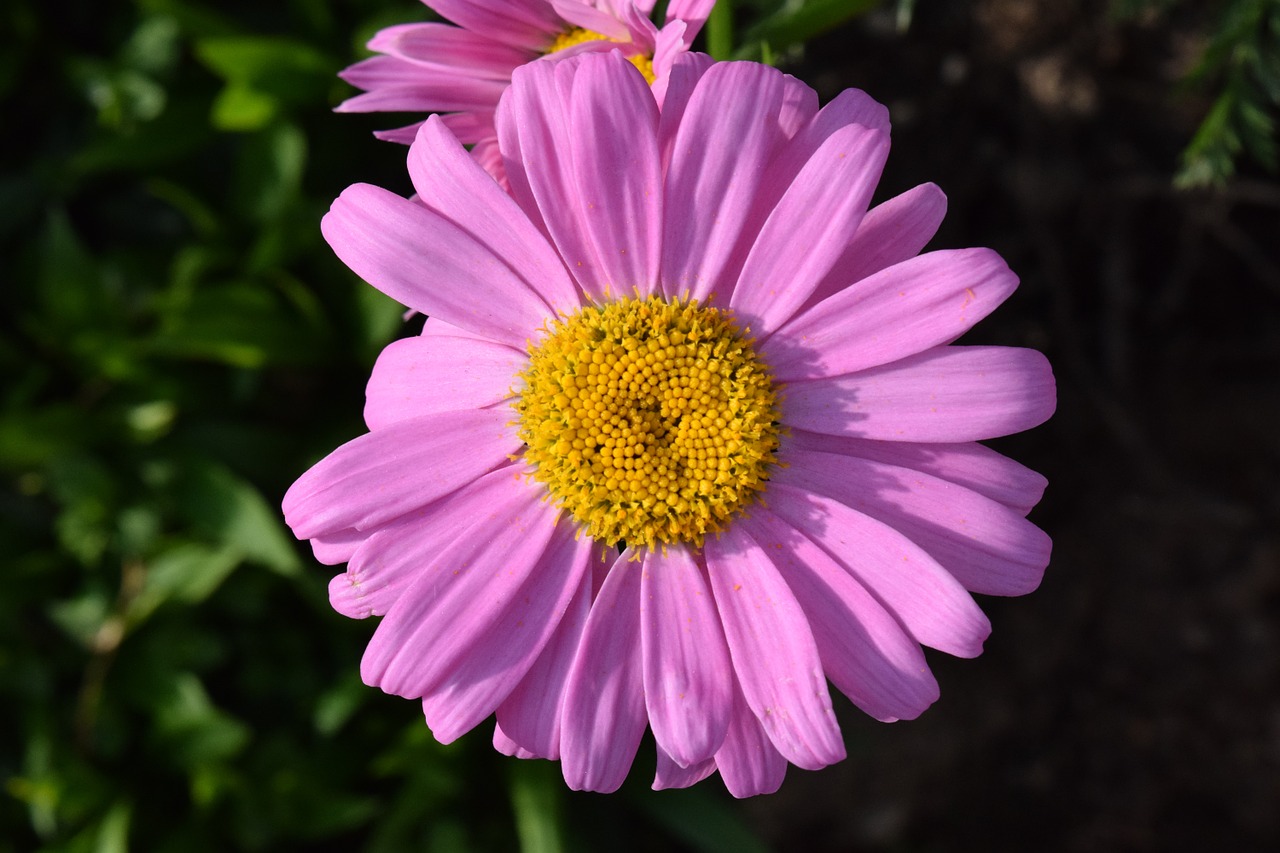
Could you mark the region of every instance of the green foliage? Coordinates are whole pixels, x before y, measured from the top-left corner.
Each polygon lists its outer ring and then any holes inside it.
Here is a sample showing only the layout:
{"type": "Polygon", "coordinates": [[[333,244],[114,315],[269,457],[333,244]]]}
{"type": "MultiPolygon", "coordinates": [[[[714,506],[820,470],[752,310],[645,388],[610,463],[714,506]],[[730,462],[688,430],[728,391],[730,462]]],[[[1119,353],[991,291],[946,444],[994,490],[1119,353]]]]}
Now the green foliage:
{"type": "Polygon", "coordinates": [[[1236,161],[1245,152],[1273,173],[1277,167],[1276,112],[1280,105],[1280,0],[1235,0],[1228,4],[1220,27],[1192,76],[1193,81],[1202,82],[1213,77],[1221,80],[1221,92],[1183,155],[1182,167],[1175,181],[1180,187],[1191,187],[1222,183],[1234,173],[1236,161]]]}
{"type": "MultiPolygon", "coordinates": [[[[1246,156],[1273,173],[1280,163],[1277,141],[1277,112],[1280,107],[1280,0],[1225,0],[1219,3],[1219,23],[1209,37],[1203,53],[1186,81],[1188,87],[1216,91],[1208,112],[1185,150],[1175,184],[1183,189],[1224,184],[1234,173],[1242,156],[1246,156]]],[[[1119,17],[1131,17],[1146,12],[1163,12],[1187,0],[1114,0],[1113,9],[1119,17]]]]}

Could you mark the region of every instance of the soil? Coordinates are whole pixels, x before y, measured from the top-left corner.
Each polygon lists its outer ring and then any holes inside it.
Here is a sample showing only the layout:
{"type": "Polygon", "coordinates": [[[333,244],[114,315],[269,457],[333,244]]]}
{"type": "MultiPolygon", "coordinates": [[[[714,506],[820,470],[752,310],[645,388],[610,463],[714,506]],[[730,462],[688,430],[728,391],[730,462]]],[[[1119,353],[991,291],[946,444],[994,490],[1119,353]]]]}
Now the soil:
{"type": "Polygon", "coordinates": [[[1055,538],[1055,553],[1041,589],[1024,599],[981,601],[995,627],[983,656],[970,662],[932,655],[943,697],[918,720],[883,726],[841,705],[850,760],[817,774],[793,769],[781,792],[749,803],[752,825],[779,850],[899,850],[1178,851],[1279,849],[1280,835],[1280,375],[1280,183],[1247,162],[1235,182],[1218,191],[1173,190],[1178,157],[1210,104],[1205,91],[1179,85],[1200,52],[1213,4],[1190,3],[1122,22],[1099,0],[919,0],[909,30],[898,32],[891,13],[871,15],[814,42],[789,67],[827,97],[855,85],[891,106],[895,144],[882,186],[885,198],[924,180],[936,181],[949,196],[949,215],[932,247],[991,246],[1003,254],[1024,282],[1013,298],[965,341],[1037,347],[1050,355],[1059,383],[1059,412],[1045,427],[993,445],[1046,474],[1050,490],[1031,517],[1055,538]]]}

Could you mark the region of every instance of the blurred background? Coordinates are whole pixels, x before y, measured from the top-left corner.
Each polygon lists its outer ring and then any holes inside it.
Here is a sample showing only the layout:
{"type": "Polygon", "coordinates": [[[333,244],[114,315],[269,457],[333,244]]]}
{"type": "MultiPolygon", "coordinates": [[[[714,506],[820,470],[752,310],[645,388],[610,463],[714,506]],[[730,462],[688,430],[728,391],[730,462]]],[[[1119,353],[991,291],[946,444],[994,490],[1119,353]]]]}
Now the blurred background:
{"type": "Polygon", "coordinates": [[[992,246],[1022,275],[1022,289],[966,340],[1044,349],[1059,375],[1060,411],[1048,425],[995,446],[1048,475],[1051,487],[1032,518],[1055,538],[1055,556],[1040,590],[1025,599],[981,601],[995,627],[984,656],[967,662],[931,655],[943,698],[917,721],[883,726],[837,700],[850,759],[816,774],[792,768],[779,794],[737,803],[713,779],[687,791],[651,793],[648,748],[621,793],[605,796],[566,792],[556,766],[495,755],[485,726],[446,748],[433,742],[415,705],[360,685],[357,664],[373,625],[333,614],[324,593],[329,574],[281,525],[282,491],[319,456],[362,431],[363,382],[380,347],[406,329],[399,307],[355,279],[321,241],[317,220],[345,185],[363,180],[408,193],[403,148],[370,136],[397,120],[328,112],[353,91],[335,78],[378,27],[430,16],[414,0],[131,0],[8,0],[0,12],[0,241],[0,551],[0,851],[523,850],[853,851],[1270,849],[1280,836],[1280,206],[1273,121],[1280,98],[1280,3],[1275,0],[806,0],[735,0],[704,37],[717,54],[772,60],[830,97],[853,85],[890,106],[895,144],[878,198],[933,180],[949,194],[950,211],[933,247],[992,246]]]}

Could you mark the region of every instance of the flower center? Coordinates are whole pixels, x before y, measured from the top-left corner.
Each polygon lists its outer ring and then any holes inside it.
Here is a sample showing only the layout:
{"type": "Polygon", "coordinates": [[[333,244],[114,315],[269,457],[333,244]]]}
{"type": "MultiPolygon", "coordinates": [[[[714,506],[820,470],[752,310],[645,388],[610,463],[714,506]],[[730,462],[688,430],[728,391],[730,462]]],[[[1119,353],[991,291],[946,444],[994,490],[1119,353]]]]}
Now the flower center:
{"type": "Polygon", "coordinates": [[[654,297],[589,305],[552,325],[542,342],[530,345],[530,366],[520,375],[524,385],[515,407],[532,474],[595,540],[631,546],[685,543],[700,547],[706,534],[720,530],[763,489],[778,446],[778,401],[769,371],[726,312],[687,300],[654,297]]]}
{"type": "MultiPolygon", "coordinates": [[[[582,28],[573,28],[565,32],[560,33],[544,53],[548,55],[576,45],[594,41],[608,41],[625,44],[602,34],[582,28]]],[[[653,69],[652,57],[642,53],[635,53],[626,57],[642,74],[650,85],[654,84],[655,76],[653,69]]]]}

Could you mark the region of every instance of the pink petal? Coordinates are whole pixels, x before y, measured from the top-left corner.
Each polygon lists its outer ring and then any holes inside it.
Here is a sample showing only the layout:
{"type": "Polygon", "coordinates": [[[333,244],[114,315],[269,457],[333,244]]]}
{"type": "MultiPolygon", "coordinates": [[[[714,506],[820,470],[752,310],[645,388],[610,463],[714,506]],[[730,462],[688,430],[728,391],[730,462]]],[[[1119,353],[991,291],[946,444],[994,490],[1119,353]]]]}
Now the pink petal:
{"type": "MultiPolygon", "coordinates": [[[[482,112],[453,113],[437,116],[439,120],[461,144],[468,145],[478,143],[485,139],[494,137],[495,133],[493,110],[486,113],[482,112]]],[[[412,142],[416,135],[416,128],[414,134],[408,141],[412,142]]],[[[420,127],[421,121],[415,128],[420,127]]]]}
{"type": "Polygon", "coordinates": [[[652,789],[659,790],[687,788],[715,773],[716,767],[714,760],[709,758],[699,763],[686,767],[681,765],[658,746],[656,771],[652,789]]]}
{"type": "MultiPolygon", "coordinates": [[[[726,294],[738,270],[730,266],[769,158],[782,138],[776,123],[783,92],[782,75],[774,69],[753,63],[715,63],[705,72],[689,99],[674,136],[667,182],[662,268],[664,293],[672,296],[688,294],[703,301],[719,290],[726,294]]],[[[669,87],[664,109],[669,105],[673,89],[669,87]]]]}
{"type": "Polygon", "coordinates": [[[408,307],[522,350],[530,334],[554,314],[551,309],[504,261],[460,227],[423,206],[371,185],[355,184],[344,191],[320,223],[323,234],[337,255],[361,278],[408,307]]]}
{"type": "Polygon", "coordinates": [[[1043,476],[1021,464],[982,445],[973,442],[953,444],[931,444],[877,441],[843,436],[831,436],[791,429],[784,443],[799,449],[854,456],[924,472],[972,490],[1001,503],[1025,516],[1042,498],[1047,482],[1043,476]]]}
{"type": "Polygon", "coordinates": [[[507,86],[507,81],[474,76],[466,69],[438,69],[425,67],[391,56],[374,56],[356,63],[340,73],[341,78],[364,93],[344,101],[335,108],[336,112],[493,110],[507,86]]]}
{"type": "Polygon", "coordinates": [[[439,23],[412,23],[388,27],[378,32],[368,44],[370,50],[396,57],[428,67],[447,69],[465,69],[473,76],[482,76],[509,81],[512,69],[538,57],[538,51],[511,47],[486,36],[457,27],[439,23]]]}
{"type": "Polygon", "coordinates": [[[947,198],[936,185],[927,182],[873,207],[864,218],[852,242],[846,247],[828,275],[810,298],[806,307],[813,305],[860,280],[917,255],[934,236],[945,215],[947,198]]]}
{"type": "Polygon", "coordinates": [[[369,536],[369,532],[352,529],[347,529],[311,539],[311,544],[315,558],[319,562],[326,565],[335,565],[347,562],[358,547],[369,536]]]}
{"type": "Polygon", "coordinates": [[[662,158],[664,175],[668,171],[675,137],[690,99],[703,75],[714,63],[711,57],[701,53],[683,53],[675,57],[666,77],[657,78],[653,87],[656,100],[661,104],[661,115],[659,121],[659,144],[662,158]]]}
{"type": "Polygon", "coordinates": [[[977,657],[990,630],[990,624],[967,591],[926,552],[894,529],[825,496],[809,493],[776,481],[770,483],[768,506],[771,512],[817,543],[871,592],[891,614],[898,619],[916,641],[958,657],[977,657]]]}
{"type": "Polygon", "coordinates": [[[681,21],[673,21],[668,23],[657,32],[651,60],[654,80],[650,87],[653,96],[659,108],[663,107],[670,76],[676,60],[686,52],[688,45],[686,38],[686,24],[681,21]]]}
{"type": "MultiPolygon", "coordinates": [[[[418,121],[402,127],[386,130],[377,130],[373,132],[375,138],[408,146],[416,139],[417,133],[424,121],[418,121]]],[[[469,113],[454,113],[450,115],[473,115],[469,113]]]]}
{"type": "Polygon", "coordinates": [[[727,789],[734,797],[741,798],[776,792],[782,784],[787,768],[787,760],[775,747],[750,708],[740,689],[735,689],[733,713],[724,743],[715,756],[715,761],[727,789]]]}
{"type": "Polygon", "coordinates": [[[934,348],[880,367],[831,378],[787,384],[782,405],[784,422],[791,426],[815,432],[883,440],[926,442],[962,442],[1007,435],[1034,427],[1051,417],[1056,405],[1055,383],[1048,361],[1038,352],[1022,348],[945,346],[934,348]]]}
{"type": "Polygon", "coordinates": [[[516,47],[542,49],[550,43],[551,37],[564,27],[548,3],[516,0],[431,0],[430,7],[446,19],[468,30],[516,47]]]}
{"type": "Polygon", "coordinates": [[[619,41],[627,41],[629,32],[624,24],[615,17],[588,4],[579,0],[551,0],[551,5],[559,16],[569,23],[576,27],[600,34],[619,41]]]}
{"type": "Polygon", "coordinates": [[[848,287],[790,320],[765,342],[760,350],[779,382],[841,375],[885,364],[956,339],[1001,304],[1016,288],[1019,281],[999,255],[988,249],[937,251],[902,262],[848,287]]]}
{"type": "Polygon", "coordinates": [[[645,701],[651,726],[661,751],[683,767],[689,767],[710,759],[720,747],[727,729],[732,700],[733,670],[712,592],[701,569],[686,548],[674,546],[662,551],[649,551],[644,558],[640,598],[645,701]]]}
{"type": "Polygon", "coordinates": [[[417,578],[422,568],[462,535],[484,521],[494,502],[509,492],[512,483],[523,483],[525,467],[518,463],[494,470],[465,487],[396,520],[379,529],[366,539],[350,558],[347,572],[334,578],[330,584],[330,603],[336,611],[351,618],[363,619],[371,615],[385,615],[417,578]]]}
{"type": "Polygon", "coordinates": [[[789,319],[823,278],[845,244],[851,239],[864,215],[889,152],[889,139],[884,133],[853,124],[833,132],[809,159],[768,217],[755,240],[730,299],[730,305],[745,324],[760,332],[774,329],[789,319]],[[803,222],[804,240],[797,239],[796,230],[803,222]]]}
{"type": "MultiPolygon", "coordinates": [[[[536,757],[554,759],[560,758],[561,716],[565,688],[591,606],[591,572],[584,572],[576,591],[545,648],[523,679],[497,708],[497,717],[504,730],[524,749],[536,757]]],[[[599,558],[592,558],[592,565],[599,564],[599,558]]]]}
{"type": "Polygon", "coordinates": [[[483,647],[482,655],[499,654],[488,671],[492,677],[507,677],[506,668],[528,667],[555,625],[545,612],[523,627],[507,617],[509,608],[523,596],[550,602],[572,590],[577,581],[550,570],[541,572],[527,590],[521,588],[542,562],[556,528],[557,508],[543,501],[544,491],[518,479],[504,478],[495,486],[489,510],[448,546],[434,555],[424,555],[412,585],[399,598],[378,627],[365,652],[360,669],[365,683],[406,698],[425,697],[437,691],[456,689],[470,669],[466,656],[483,647]],[[505,654],[497,652],[486,635],[500,628],[517,636],[505,654]],[[526,643],[537,648],[513,661],[519,646],[526,643]],[[549,585],[539,590],[540,581],[549,585]]]}
{"type": "Polygon", "coordinates": [[[514,558],[503,561],[510,567],[498,574],[504,589],[500,592],[492,580],[475,599],[451,597],[452,610],[445,603],[433,609],[432,623],[442,628],[434,641],[420,643],[421,648],[429,648],[439,667],[448,669],[448,679],[422,700],[425,718],[434,735],[444,744],[452,741],[487,718],[524,678],[544,650],[573,594],[582,587],[592,548],[589,538],[577,536],[576,526],[565,521],[557,526],[545,554],[520,578],[520,567],[514,558]],[[440,657],[453,658],[451,666],[437,661],[440,657]],[[457,636],[456,647],[450,641],[457,636]]]}
{"type": "Polygon", "coordinates": [[[722,619],[734,667],[746,701],[779,752],[795,765],[813,770],[843,760],[845,754],[818,653],[808,621],[770,556],[740,526],[735,524],[705,544],[705,555],[717,606],[722,619]]]}
{"type": "Polygon", "coordinates": [[[669,22],[677,20],[685,22],[688,26],[686,34],[686,43],[690,45],[703,26],[717,0],[672,0],[667,5],[665,21],[669,22]]]}
{"type": "Polygon", "coordinates": [[[937,699],[939,690],[918,643],[907,635],[897,620],[850,574],[808,538],[766,511],[757,511],[739,522],[767,552],[774,554],[791,590],[808,618],[827,678],[862,710],[880,721],[915,718],[937,699]]]}
{"type": "Polygon", "coordinates": [[[589,289],[597,284],[599,262],[580,219],[577,177],[572,155],[573,145],[568,114],[576,61],[532,62],[513,74],[513,83],[498,110],[496,121],[505,170],[513,197],[526,214],[549,238],[578,284],[596,299],[604,295],[589,289]]]}
{"type": "Polygon", "coordinates": [[[561,750],[562,771],[571,789],[607,793],[616,790],[623,782],[634,759],[647,722],[644,702],[640,630],[640,591],[642,567],[625,551],[609,570],[591,610],[568,681],[562,715],[561,750]]]}
{"type": "MultiPolygon", "coordinates": [[[[782,76],[783,94],[777,119],[779,129],[785,138],[794,139],[804,127],[808,125],[819,111],[819,100],[816,91],[800,80],[788,74],[782,76]]],[[[816,144],[809,151],[816,150],[816,144]]]]}
{"type": "Polygon", "coordinates": [[[496,751],[509,756],[524,759],[539,758],[506,735],[500,723],[496,723],[492,742],[496,751]]]}
{"type": "Polygon", "coordinates": [[[459,488],[506,461],[521,446],[514,430],[508,424],[512,416],[506,407],[495,409],[445,412],[398,422],[376,432],[368,433],[342,445],[301,476],[287,492],[282,503],[286,520],[299,539],[330,535],[349,528],[367,529],[397,518],[459,488]]]}
{"type": "Polygon", "coordinates": [[[378,430],[396,422],[427,414],[487,407],[509,398],[518,373],[528,362],[527,357],[504,345],[472,338],[434,336],[400,339],[389,344],[378,357],[367,385],[364,418],[370,430],[378,430]]]}
{"type": "MultiPolygon", "coordinates": [[[[578,68],[569,109],[570,141],[577,179],[576,213],[594,251],[593,280],[583,288],[593,294],[631,295],[638,291],[642,297],[653,293],[657,283],[662,221],[662,179],[656,139],[658,108],[645,80],[621,54],[616,51],[578,68]]],[[[577,271],[580,282],[584,271],[577,271]]]]}
{"type": "Polygon", "coordinates": [[[1024,595],[1038,587],[1050,557],[1051,542],[1048,536],[1018,513],[997,502],[968,489],[918,471],[851,456],[795,450],[787,454],[788,468],[778,471],[774,481],[832,497],[847,506],[889,525],[925,550],[970,591],[994,595],[1024,595]]]}
{"type": "Polygon", "coordinates": [[[581,305],[578,293],[560,258],[512,199],[457,141],[437,117],[431,117],[423,126],[408,156],[408,169],[420,202],[461,228],[519,275],[528,288],[538,293],[546,304],[559,311],[571,312],[581,305]]]}

